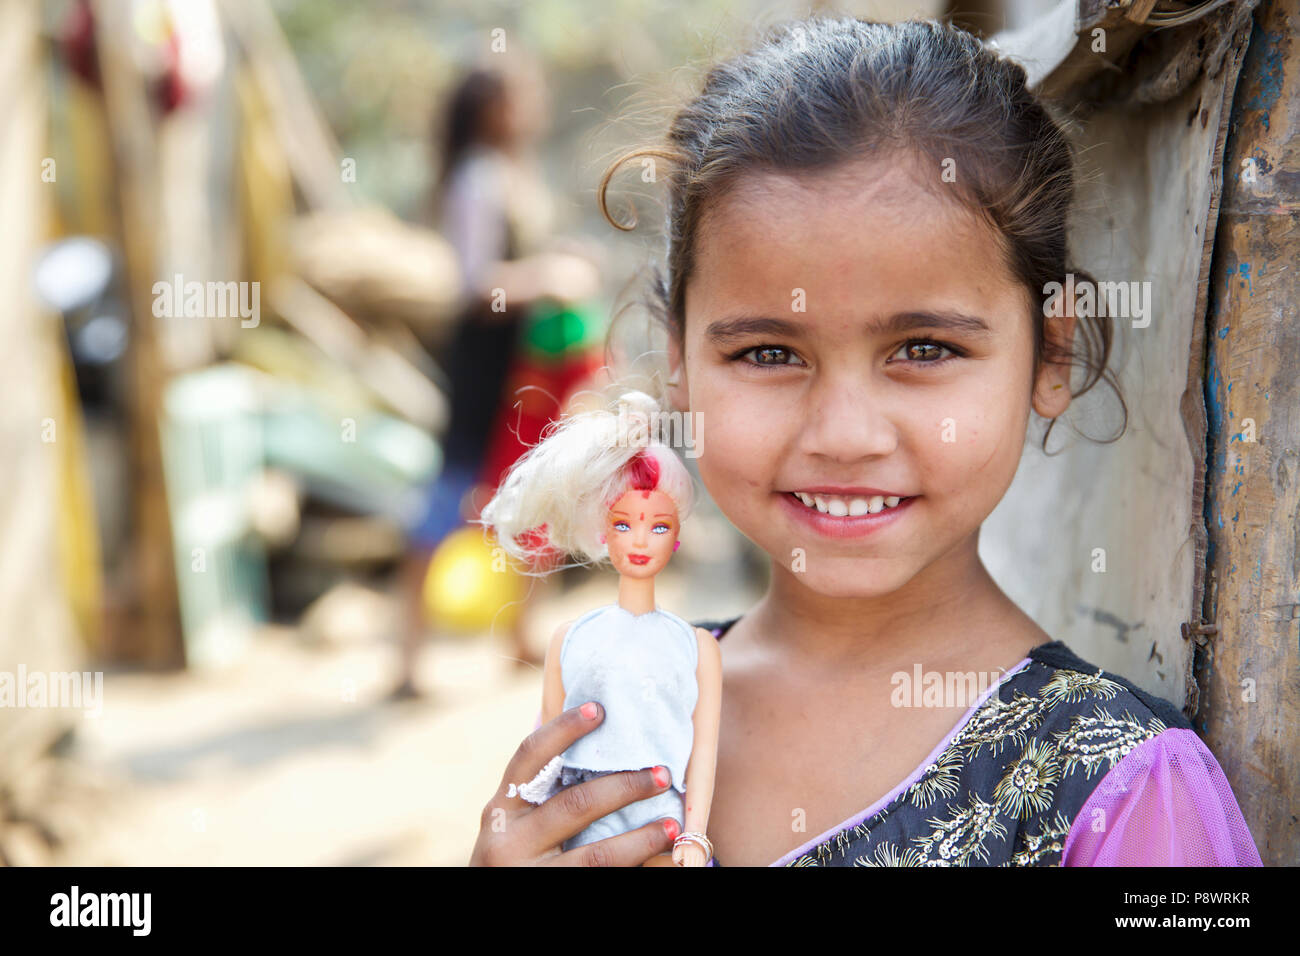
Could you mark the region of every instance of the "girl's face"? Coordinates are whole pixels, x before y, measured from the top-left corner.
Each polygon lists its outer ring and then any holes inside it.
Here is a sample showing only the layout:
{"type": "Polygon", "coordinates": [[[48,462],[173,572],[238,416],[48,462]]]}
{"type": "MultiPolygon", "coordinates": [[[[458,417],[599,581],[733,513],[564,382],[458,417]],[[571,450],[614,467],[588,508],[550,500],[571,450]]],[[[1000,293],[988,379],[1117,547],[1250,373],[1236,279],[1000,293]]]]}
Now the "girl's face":
{"type": "Polygon", "coordinates": [[[505,150],[530,145],[543,137],[549,126],[550,96],[545,84],[544,74],[539,70],[529,67],[508,75],[503,93],[489,108],[484,119],[485,129],[484,136],[491,143],[505,150]]]}
{"type": "Polygon", "coordinates": [[[696,236],[696,266],[686,288],[684,355],[672,349],[681,391],[676,403],[700,418],[699,471],[715,501],[734,525],[813,591],[828,597],[873,597],[894,592],[931,564],[972,537],[1012,482],[1021,456],[1031,404],[1046,418],[1060,414],[1069,402],[1068,371],[1049,364],[1034,378],[1031,299],[1005,267],[996,235],[943,195],[937,169],[928,189],[917,161],[857,162],[814,174],[752,173],[709,209],[696,236]],[[795,491],[821,497],[826,514],[801,502],[795,491]]]}
{"type": "Polygon", "coordinates": [[[622,495],[611,508],[606,521],[605,534],[611,562],[619,574],[637,578],[649,578],[658,574],[667,564],[673,553],[679,530],[677,509],[672,499],[661,491],[648,492],[632,490],[622,495]]]}

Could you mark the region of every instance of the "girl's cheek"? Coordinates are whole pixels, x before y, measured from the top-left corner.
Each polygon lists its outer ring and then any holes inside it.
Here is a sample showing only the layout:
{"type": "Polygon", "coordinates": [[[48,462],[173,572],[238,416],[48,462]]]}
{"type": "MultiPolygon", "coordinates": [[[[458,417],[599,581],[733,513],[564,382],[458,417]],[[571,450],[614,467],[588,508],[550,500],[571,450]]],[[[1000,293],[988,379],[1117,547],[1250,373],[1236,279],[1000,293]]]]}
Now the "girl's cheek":
{"type": "Polygon", "coordinates": [[[760,428],[706,427],[706,437],[697,464],[702,480],[715,500],[724,495],[737,508],[757,493],[770,491],[775,480],[774,453],[763,441],[760,428]]]}
{"type": "Polygon", "coordinates": [[[945,496],[982,507],[988,498],[999,500],[1014,477],[1019,461],[1022,444],[1013,440],[1013,432],[1018,426],[986,412],[976,412],[951,417],[942,424],[939,441],[928,442],[929,452],[923,456],[922,490],[934,497],[945,496]]]}

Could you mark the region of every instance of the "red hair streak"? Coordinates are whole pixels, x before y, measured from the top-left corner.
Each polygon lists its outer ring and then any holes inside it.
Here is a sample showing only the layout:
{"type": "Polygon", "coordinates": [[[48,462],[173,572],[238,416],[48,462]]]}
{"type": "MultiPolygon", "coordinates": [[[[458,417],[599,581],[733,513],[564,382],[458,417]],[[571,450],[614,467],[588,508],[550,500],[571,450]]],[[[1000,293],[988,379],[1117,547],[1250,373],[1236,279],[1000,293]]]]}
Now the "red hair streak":
{"type": "Polygon", "coordinates": [[[645,493],[645,497],[658,488],[660,473],[660,466],[658,460],[644,451],[640,451],[627,465],[627,472],[630,490],[639,490],[645,493]]]}

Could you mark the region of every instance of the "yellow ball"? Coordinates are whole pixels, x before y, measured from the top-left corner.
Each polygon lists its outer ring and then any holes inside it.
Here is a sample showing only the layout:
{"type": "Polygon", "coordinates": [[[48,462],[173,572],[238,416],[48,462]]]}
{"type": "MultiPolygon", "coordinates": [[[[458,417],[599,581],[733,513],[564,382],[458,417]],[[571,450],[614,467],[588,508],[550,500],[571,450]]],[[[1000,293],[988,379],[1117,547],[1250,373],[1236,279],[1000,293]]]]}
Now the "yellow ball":
{"type": "Polygon", "coordinates": [[[433,554],[423,582],[422,595],[425,618],[430,625],[455,633],[471,635],[493,630],[509,629],[515,623],[524,591],[522,577],[511,569],[505,556],[495,557],[493,544],[481,527],[472,525],[457,530],[446,537],[433,554]]]}

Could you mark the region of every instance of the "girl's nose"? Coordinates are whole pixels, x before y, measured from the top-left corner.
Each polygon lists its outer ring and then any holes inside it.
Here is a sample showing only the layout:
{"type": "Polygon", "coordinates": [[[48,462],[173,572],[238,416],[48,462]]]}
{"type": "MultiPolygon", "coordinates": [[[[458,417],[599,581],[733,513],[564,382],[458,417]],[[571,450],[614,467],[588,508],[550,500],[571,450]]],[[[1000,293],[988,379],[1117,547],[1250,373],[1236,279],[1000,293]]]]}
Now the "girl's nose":
{"type": "Polygon", "coordinates": [[[886,456],[898,446],[898,432],[890,410],[886,406],[881,384],[865,381],[862,375],[839,374],[825,376],[810,390],[803,418],[801,434],[801,450],[807,454],[851,465],[868,458],[886,456]]]}

